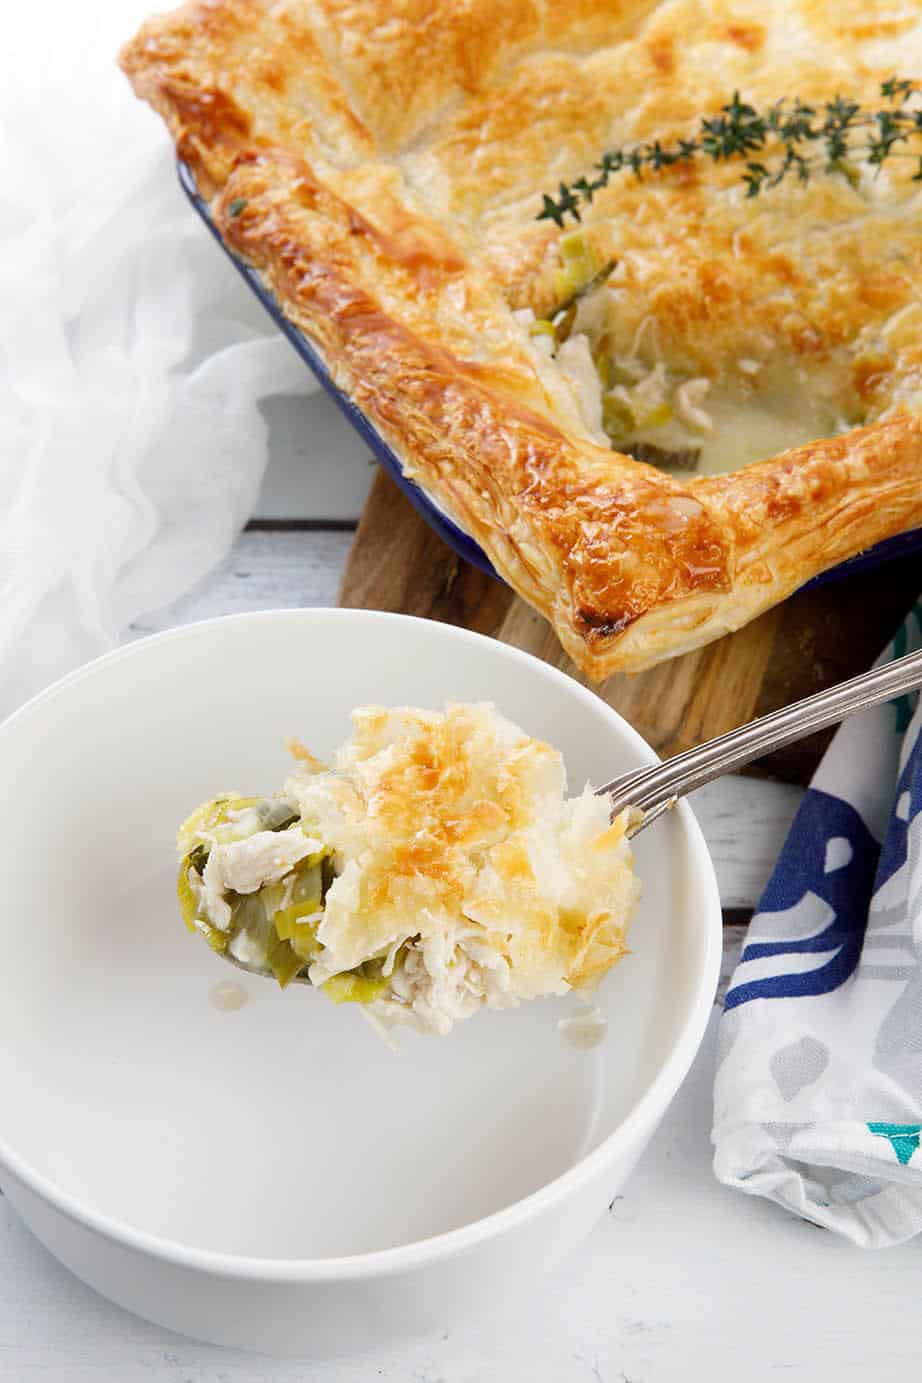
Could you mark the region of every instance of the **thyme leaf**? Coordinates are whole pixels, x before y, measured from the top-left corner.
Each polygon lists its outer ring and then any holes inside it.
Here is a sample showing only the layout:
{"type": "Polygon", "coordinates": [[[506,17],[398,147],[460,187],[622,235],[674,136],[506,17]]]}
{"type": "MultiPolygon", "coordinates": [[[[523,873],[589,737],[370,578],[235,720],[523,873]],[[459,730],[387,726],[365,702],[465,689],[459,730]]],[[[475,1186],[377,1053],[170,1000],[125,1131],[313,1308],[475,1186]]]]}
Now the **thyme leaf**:
{"type": "Polygon", "coordinates": [[[560,182],[556,198],[544,193],[538,220],[549,219],[562,229],[568,216],[580,223],[582,208],[592,205],[594,196],[618,173],[628,169],[639,180],[647,170],[655,171],[707,157],[717,163],[739,158],[745,161],[741,179],[750,198],[791,178],[804,185],[818,172],[844,177],[853,187],[859,180],[858,164],[864,163],[877,172],[894,157],[910,157],[918,163],[911,180],[922,182],[922,155],[908,145],[922,139],[922,83],[894,76],[879,84],[883,108],[869,111],[851,98],[839,95],[822,105],[811,105],[798,98],[780,100],[761,113],[742,99],[738,90],[717,115],[701,117],[697,134],[666,145],[660,141],[604,151],[592,171],[568,183],[560,182]]]}

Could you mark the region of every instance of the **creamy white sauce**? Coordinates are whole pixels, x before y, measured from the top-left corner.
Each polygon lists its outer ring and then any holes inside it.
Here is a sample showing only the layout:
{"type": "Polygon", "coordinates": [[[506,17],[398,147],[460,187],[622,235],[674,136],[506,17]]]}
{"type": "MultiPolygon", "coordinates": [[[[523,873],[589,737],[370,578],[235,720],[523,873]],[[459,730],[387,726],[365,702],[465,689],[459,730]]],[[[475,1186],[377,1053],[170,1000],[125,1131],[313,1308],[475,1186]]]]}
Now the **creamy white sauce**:
{"type": "MultiPolygon", "coordinates": [[[[808,370],[787,359],[741,353],[738,359],[717,363],[717,375],[685,374],[665,363],[658,348],[656,325],[649,317],[639,327],[626,353],[612,355],[613,378],[606,381],[615,418],[627,430],[633,414],[634,430],[624,432],[613,445],[629,448],[640,442],[667,452],[697,451],[695,468],[678,472],[666,463],[664,468],[676,474],[720,474],[842,432],[857,424],[842,401],[851,397],[843,362],[825,361],[808,370]]],[[[573,334],[556,349],[555,364],[577,399],[585,425],[595,439],[610,444],[602,428],[605,387],[595,367],[592,346],[618,338],[611,319],[617,312],[617,298],[607,289],[580,300],[573,334]]]]}
{"type": "Polygon", "coordinates": [[[581,1050],[590,1050],[600,1045],[607,1035],[608,1021],[596,1005],[581,1010],[572,1016],[558,1020],[558,1029],[569,1044],[581,1050]]]}
{"type": "Polygon", "coordinates": [[[232,981],[223,981],[213,986],[210,992],[211,1003],[216,1008],[223,1011],[237,1011],[247,1003],[249,996],[247,991],[240,985],[232,981]]]}
{"type": "MultiPolygon", "coordinates": [[[[829,380],[801,377],[798,371],[777,367],[753,372],[754,362],[747,360],[739,379],[715,383],[694,379],[675,384],[670,393],[659,384],[665,401],[672,409],[672,417],[656,426],[639,426],[628,443],[646,442],[667,451],[694,449],[699,453],[693,474],[720,474],[839,433],[849,426],[830,396],[829,380]]],[[[633,391],[641,394],[647,379],[653,379],[662,368],[657,365],[633,391]]],[[[630,390],[621,391],[630,399],[630,390]]]]}
{"type": "Polygon", "coordinates": [[[712,433],[696,442],[702,448],[696,472],[710,474],[731,472],[754,461],[768,458],[826,436],[831,436],[842,430],[842,423],[832,410],[795,396],[786,405],[781,399],[755,396],[738,401],[716,395],[707,405],[713,425],[712,433]]]}

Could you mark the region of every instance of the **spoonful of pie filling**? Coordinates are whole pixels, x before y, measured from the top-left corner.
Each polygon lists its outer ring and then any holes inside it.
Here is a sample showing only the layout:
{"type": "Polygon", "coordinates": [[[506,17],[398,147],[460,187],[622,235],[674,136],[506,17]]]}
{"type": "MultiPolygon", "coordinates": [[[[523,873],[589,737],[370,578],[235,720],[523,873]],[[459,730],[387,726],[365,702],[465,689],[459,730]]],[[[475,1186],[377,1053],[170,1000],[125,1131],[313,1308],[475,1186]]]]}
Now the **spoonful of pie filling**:
{"type": "Polygon", "coordinates": [[[296,745],[297,766],[279,793],[261,799],[226,793],[200,806],[180,827],[178,895],[184,922],[226,960],[252,972],[274,976],[283,987],[294,981],[310,983],[335,1003],[358,1002],[372,1020],[386,1027],[401,1023],[441,1035],[483,1007],[502,1008],[545,995],[591,990],[626,951],[626,929],[639,893],[626,834],[627,813],[611,823],[608,803],[589,788],[569,798],[561,754],[527,735],[488,704],[449,705],[444,712],[368,706],[353,712],[353,732],[327,768],[296,745]]]}

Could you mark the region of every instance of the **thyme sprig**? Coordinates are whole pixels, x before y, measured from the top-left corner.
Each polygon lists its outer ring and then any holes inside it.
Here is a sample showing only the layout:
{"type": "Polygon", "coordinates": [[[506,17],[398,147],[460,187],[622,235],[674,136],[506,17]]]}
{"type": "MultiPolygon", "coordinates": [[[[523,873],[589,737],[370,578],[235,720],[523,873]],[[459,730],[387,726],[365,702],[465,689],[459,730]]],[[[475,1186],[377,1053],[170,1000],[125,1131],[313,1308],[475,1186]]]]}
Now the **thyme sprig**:
{"type": "Polygon", "coordinates": [[[922,83],[894,76],[880,84],[880,97],[889,104],[878,110],[866,110],[856,101],[840,95],[820,106],[783,98],[761,113],[741,99],[737,91],[715,116],[702,117],[696,135],[665,146],[659,141],[606,151],[594,166],[595,176],[584,175],[568,184],[561,181],[557,197],[545,194],[537,220],[549,219],[562,228],[568,215],[581,222],[581,208],[591,204],[596,193],[607,185],[614,174],[627,170],[640,180],[648,169],[654,172],[703,157],[718,163],[735,158],[745,158],[745,171],[740,175],[750,198],[790,177],[805,184],[817,170],[844,176],[853,186],[859,181],[858,164],[863,162],[878,170],[893,157],[910,157],[918,163],[912,181],[922,182],[922,154],[903,147],[922,136],[922,83]]]}

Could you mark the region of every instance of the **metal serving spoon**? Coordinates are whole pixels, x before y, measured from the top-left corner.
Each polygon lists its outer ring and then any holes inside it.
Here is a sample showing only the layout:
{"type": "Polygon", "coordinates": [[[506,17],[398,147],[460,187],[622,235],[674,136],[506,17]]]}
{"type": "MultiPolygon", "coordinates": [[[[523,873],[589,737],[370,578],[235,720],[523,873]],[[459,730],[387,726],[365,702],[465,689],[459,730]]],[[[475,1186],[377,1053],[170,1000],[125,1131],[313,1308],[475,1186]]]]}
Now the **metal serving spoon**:
{"type": "MultiPolygon", "coordinates": [[[[634,808],[639,814],[627,831],[632,837],[663,815],[681,798],[718,777],[868,707],[890,699],[922,685],[922,649],[758,719],[667,760],[618,776],[596,790],[598,795],[610,795],[612,818],[626,808],[634,808]]],[[[251,974],[271,978],[269,969],[240,961],[226,950],[222,955],[227,962],[251,974]]],[[[307,976],[299,973],[292,982],[311,984],[307,976]]]]}
{"type": "Polygon", "coordinates": [[[888,700],[922,685],[922,649],[753,721],[665,761],[623,774],[597,789],[597,794],[611,796],[612,817],[628,806],[643,814],[630,825],[628,833],[632,837],[656,820],[680,798],[720,776],[866,708],[888,700]]]}

